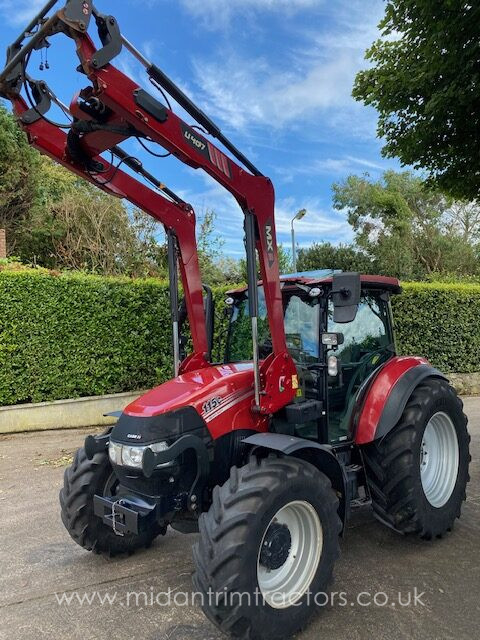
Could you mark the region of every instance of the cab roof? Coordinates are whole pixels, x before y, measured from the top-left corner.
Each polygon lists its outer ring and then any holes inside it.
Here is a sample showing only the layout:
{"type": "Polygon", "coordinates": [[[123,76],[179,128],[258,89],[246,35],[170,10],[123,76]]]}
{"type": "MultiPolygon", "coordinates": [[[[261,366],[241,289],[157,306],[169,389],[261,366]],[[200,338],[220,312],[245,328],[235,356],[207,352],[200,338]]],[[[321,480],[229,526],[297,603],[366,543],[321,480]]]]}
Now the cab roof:
{"type": "MultiPolygon", "coordinates": [[[[283,275],[279,278],[283,286],[293,286],[297,284],[311,286],[320,286],[331,285],[334,273],[341,273],[341,271],[324,270],[320,271],[314,271],[283,275]]],[[[362,288],[375,289],[389,292],[392,294],[400,294],[402,290],[399,280],[391,277],[375,275],[360,275],[362,288]]],[[[231,295],[239,294],[246,291],[248,287],[242,287],[228,292],[231,295]]],[[[263,284],[260,280],[259,285],[263,284]]]]}

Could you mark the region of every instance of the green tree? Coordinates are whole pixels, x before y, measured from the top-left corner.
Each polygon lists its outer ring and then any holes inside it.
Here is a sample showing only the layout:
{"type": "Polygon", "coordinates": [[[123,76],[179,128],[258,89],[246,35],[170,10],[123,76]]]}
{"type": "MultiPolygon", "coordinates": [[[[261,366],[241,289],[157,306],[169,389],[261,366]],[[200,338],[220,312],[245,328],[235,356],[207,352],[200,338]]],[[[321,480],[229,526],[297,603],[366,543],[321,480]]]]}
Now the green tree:
{"type": "Polygon", "coordinates": [[[87,184],[83,184],[79,192],[66,194],[48,210],[48,214],[54,222],[54,232],[51,236],[52,252],[49,266],[63,269],[82,270],[107,275],[125,275],[139,276],[148,275],[148,267],[149,261],[130,218],[128,211],[122,201],[107,195],[87,184]]]}
{"type": "Polygon", "coordinates": [[[207,209],[199,219],[197,225],[197,247],[199,258],[200,268],[203,282],[210,285],[219,284],[225,281],[223,273],[218,264],[219,260],[223,257],[222,250],[224,242],[222,238],[215,232],[215,223],[217,216],[213,210],[207,209]]]}
{"type": "Polygon", "coordinates": [[[333,185],[334,208],[347,211],[348,220],[355,234],[355,245],[372,260],[372,265],[378,273],[413,280],[422,279],[435,272],[446,272],[463,274],[473,273],[478,270],[475,245],[465,240],[464,230],[452,220],[450,213],[455,204],[440,191],[409,172],[399,173],[387,170],[380,181],[370,181],[368,176],[349,176],[343,183],[333,185]]]}
{"type": "MultiPolygon", "coordinates": [[[[279,268],[280,274],[287,274],[291,273],[293,269],[291,253],[282,245],[278,245],[278,258],[279,268]]],[[[247,263],[246,258],[241,258],[239,262],[239,272],[240,278],[236,281],[247,282],[247,263]]],[[[257,268],[259,276],[260,278],[260,271],[259,266],[257,268]]]]}
{"type": "Polygon", "coordinates": [[[119,200],[106,194],[31,148],[25,136],[10,113],[0,104],[0,227],[7,230],[7,247],[9,255],[18,255],[24,262],[55,269],[80,269],[109,275],[124,274],[135,276],[164,275],[166,271],[166,250],[157,239],[161,225],[141,211],[132,210],[119,200]]]}
{"type": "Polygon", "coordinates": [[[168,273],[168,253],[166,241],[162,241],[163,233],[163,225],[158,221],[140,209],[134,209],[129,218],[130,224],[135,242],[129,257],[127,255],[127,271],[131,273],[132,271],[147,276],[167,277],[168,273]]]}
{"type": "Polygon", "coordinates": [[[282,245],[278,245],[278,258],[280,274],[287,274],[292,272],[293,268],[291,252],[282,245]]]}
{"type": "Polygon", "coordinates": [[[0,228],[5,228],[7,235],[7,249],[10,255],[18,251],[18,234],[20,227],[28,221],[31,211],[35,204],[39,174],[39,162],[38,155],[29,145],[25,134],[20,130],[11,114],[0,103],[0,228]]]}
{"type": "MultiPolygon", "coordinates": [[[[8,255],[18,255],[23,262],[53,269],[83,270],[106,275],[165,276],[167,272],[167,252],[162,225],[148,215],[109,195],[33,150],[12,115],[0,103],[0,227],[7,229],[8,255]]],[[[222,254],[223,240],[214,230],[216,214],[208,209],[199,222],[197,233],[198,251],[203,280],[212,285],[241,280],[241,266],[239,261],[227,258],[222,254]]]]}
{"type": "Polygon", "coordinates": [[[314,243],[310,247],[299,249],[298,264],[299,271],[308,271],[326,269],[360,272],[361,273],[372,273],[375,269],[372,259],[360,250],[353,246],[349,245],[343,245],[335,246],[330,243],[314,243]]]}
{"type": "Polygon", "coordinates": [[[477,2],[452,0],[388,0],[385,16],[380,25],[382,37],[371,46],[366,55],[372,67],[357,74],[353,95],[356,99],[376,108],[379,112],[378,135],[386,140],[383,152],[387,157],[397,156],[403,164],[427,170],[432,181],[459,199],[474,200],[480,196],[480,162],[478,152],[480,145],[480,104],[478,93],[480,78],[480,9],[477,2]]]}
{"type": "Polygon", "coordinates": [[[64,234],[65,230],[60,220],[57,219],[55,212],[55,205],[68,195],[79,203],[84,182],[74,174],[66,170],[46,157],[35,153],[36,164],[38,168],[34,196],[26,216],[17,220],[17,224],[12,239],[16,248],[15,252],[25,263],[33,263],[52,268],[58,268],[62,266],[57,260],[55,254],[55,242],[60,240],[64,234]]]}
{"type": "Polygon", "coordinates": [[[225,256],[223,252],[224,240],[216,233],[215,226],[217,215],[213,210],[206,210],[204,214],[200,218],[197,230],[197,243],[202,280],[207,284],[212,285],[218,285],[230,283],[237,283],[244,280],[244,267],[242,261],[225,256]]]}

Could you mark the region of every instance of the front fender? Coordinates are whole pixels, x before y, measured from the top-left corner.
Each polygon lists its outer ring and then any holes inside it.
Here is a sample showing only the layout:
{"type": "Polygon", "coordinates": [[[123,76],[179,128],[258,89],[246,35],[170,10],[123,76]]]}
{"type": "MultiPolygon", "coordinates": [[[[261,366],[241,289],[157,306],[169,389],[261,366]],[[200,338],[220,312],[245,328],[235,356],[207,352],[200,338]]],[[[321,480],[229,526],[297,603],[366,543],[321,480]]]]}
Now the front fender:
{"type": "Polygon", "coordinates": [[[363,405],[358,418],[355,439],[356,445],[364,445],[384,437],[397,424],[414,389],[424,380],[429,377],[447,379],[442,373],[429,364],[427,360],[417,357],[404,356],[392,358],[380,371],[373,381],[366,394],[363,405]]]}
{"type": "Polygon", "coordinates": [[[329,478],[335,491],[339,497],[339,507],[338,512],[345,530],[346,521],[349,515],[350,501],[347,478],[345,468],[338,459],[329,445],[323,445],[316,442],[288,435],[272,433],[258,433],[243,440],[244,443],[254,447],[277,452],[287,456],[299,458],[314,465],[329,478]]]}

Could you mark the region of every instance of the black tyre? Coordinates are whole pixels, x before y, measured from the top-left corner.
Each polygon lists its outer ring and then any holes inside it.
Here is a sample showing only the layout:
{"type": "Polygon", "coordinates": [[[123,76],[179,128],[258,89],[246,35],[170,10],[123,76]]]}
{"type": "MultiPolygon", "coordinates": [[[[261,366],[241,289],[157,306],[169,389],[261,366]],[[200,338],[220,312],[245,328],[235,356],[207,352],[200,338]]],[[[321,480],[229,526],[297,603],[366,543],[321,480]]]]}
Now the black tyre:
{"type": "Polygon", "coordinates": [[[466,486],[469,480],[468,470],[470,459],[469,447],[470,439],[467,429],[467,419],[463,412],[463,404],[453,388],[444,380],[431,378],[418,386],[413,393],[399,422],[385,438],[363,448],[368,485],[370,489],[375,515],[386,524],[403,533],[416,533],[425,539],[437,538],[453,528],[455,519],[460,517],[462,504],[466,497],[466,486]]]}
{"type": "Polygon", "coordinates": [[[158,526],[139,535],[127,534],[123,536],[118,536],[94,514],[93,498],[95,494],[106,496],[115,495],[117,485],[107,453],[97,453],[91,461],[87,457],[85,451],[82,447],[76,453],[73,464],[64,473],[64,486],[60,492],[61,517],[63,524],[74,541],[86,550],[113,556],[123,553],[131,553],[140,547],[149,547],[154,538],[162,532],[158,526]]]}
{"type": "Polygon", "coordinates": [[[230,478],[222,487],[215,487],[211,509],[200,517],[200,539],[194,548],[195,575],[194,584],[196,591],[202,594],[202,608],[209,619],[224,632],[245,640],[264,640],[290,638],[305,625],[318,604],[325,605],[324,595],[331,580],[334,564],[339,554],[339,535],[341,523],[337,513],[338,500],[327,477],[309,463],[293,458],[269,458],[261,460],[254,458],[243,468],[232,468],[230,478]]]}

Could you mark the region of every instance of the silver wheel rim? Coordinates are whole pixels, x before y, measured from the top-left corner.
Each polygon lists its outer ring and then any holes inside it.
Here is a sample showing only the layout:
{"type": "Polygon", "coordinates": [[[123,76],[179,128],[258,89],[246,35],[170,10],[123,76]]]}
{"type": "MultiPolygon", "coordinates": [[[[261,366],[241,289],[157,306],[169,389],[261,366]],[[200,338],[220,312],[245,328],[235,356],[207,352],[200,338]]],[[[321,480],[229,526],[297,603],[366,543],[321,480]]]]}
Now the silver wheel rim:
{"type": "Polygon", "coordinates": [[[420,473],[424,493],[429,503],[436,508],[441,508],[448,502],[454,490],[458,476],[459,460],[459,446],[455,427],[450,417],[445,412],[438,412],[432,416],[425,429],[420,452],[420,473]]]}
{"type": "Polygon", "coordinates": [[[272,519],[263,536],[258,555],[257,564],[257,577],[260,591],[265,602],[275,609],[286,609],[299,601],[308,590],[318,569],[323,547],[323,531],[319,516],[312,505],[304,501],[293,501],[281,508],[272,519]],[[268,536],[272,526],[287,527],[291,542],[286,559],[280,567],[275,569],[268,568],[262,560],[262,550],[267,543],[268,536]]]}

